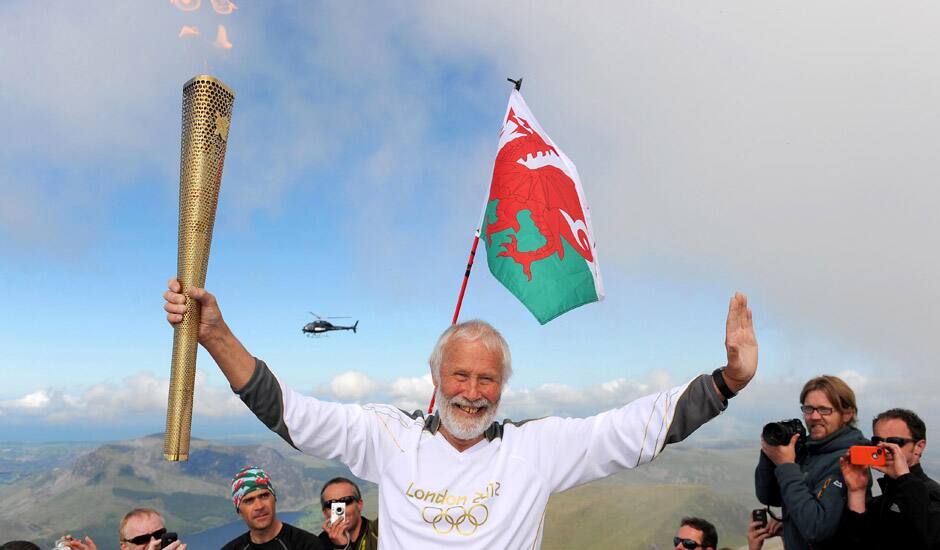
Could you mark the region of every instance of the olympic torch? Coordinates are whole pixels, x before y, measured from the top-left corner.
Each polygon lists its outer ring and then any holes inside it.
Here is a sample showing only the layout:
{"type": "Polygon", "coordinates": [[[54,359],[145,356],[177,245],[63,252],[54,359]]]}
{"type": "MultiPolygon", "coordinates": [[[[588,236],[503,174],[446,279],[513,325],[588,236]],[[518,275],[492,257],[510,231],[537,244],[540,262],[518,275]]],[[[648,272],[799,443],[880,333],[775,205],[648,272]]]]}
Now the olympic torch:
{"type": "MultiPolygon", "coordinates": [[[[234,98],[234,92],[220,80],[208,75],[198,75],[183,86],[177,279],[182,288],[204,287],[234,98]]],[[[189,454],[200,310],[187,295],[187,310],[181,323],[175,325],[166,423],[164,457],[170,461],[187,460],[189,454]]]]}

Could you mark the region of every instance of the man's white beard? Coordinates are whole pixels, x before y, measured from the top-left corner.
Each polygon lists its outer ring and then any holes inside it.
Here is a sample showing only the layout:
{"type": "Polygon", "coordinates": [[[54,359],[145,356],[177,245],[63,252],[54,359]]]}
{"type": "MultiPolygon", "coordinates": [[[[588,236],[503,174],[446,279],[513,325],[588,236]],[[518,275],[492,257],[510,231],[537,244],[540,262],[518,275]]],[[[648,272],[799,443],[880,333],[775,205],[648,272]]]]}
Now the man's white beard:
{"type": "Polygon", "coordinates": [[[455,437],[462,440],[471,440],[483,434],[494,420],[497,414],[498,404],[491,403],[488,399],[483,398],[473,401],[457,396],[451,400],[447,398],[440,387],[436,391],[436,401],[439,405],[439,410],[441,422],[448,432],[455,437]],[[485,407],[485,414],[477,419],[467,418],[456,413],[454,405],[480,408],[485,407]]]}

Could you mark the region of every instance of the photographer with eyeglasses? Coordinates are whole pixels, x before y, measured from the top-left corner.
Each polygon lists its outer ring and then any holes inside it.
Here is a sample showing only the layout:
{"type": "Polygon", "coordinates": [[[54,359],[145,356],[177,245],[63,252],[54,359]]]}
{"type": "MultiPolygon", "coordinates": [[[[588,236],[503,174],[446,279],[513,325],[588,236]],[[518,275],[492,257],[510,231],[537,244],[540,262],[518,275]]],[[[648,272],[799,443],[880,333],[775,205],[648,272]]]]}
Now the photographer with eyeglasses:
{"type": "Polygon", "coordinates": [[[761,504],[783,507],[783,538],[786,550],[842,548],[847,547],[839,539],[839,528],[845,505],[845,490],[839,459],[852,445],[865,445],[869,442],[855,426],[857,415],[855,394],[843,380],[835,376],[825,375],[808,380],[800,394],[801,410],[809,437],[798,419],[767,424],[761,438],[761,454],[755,474],[756,495],[761,504]]]}
{"type": "Polygon", "coordinates": [[[874,417],[872,442],[885,454],[885,464],[870,466],[885,475],[877,481],[883,490],[881,495],[868,500],[865,489],[871,482],[868,465],[853,464],[848,455],[842,457],[840,464],[848,492],[848,509],[843,519],[842,530],[854,548],[901,548],[940,549],[940,485],[925,474],[919,462],[926,445],[926,426],[922,419],[912,411],[904,409],[891,409],[874,417]]]}
{"type": "Polygon", "coordinates": [[[354,550],[376,550],[378,546],[378,521],[365,518],[361,514],[363,504],[359,487],[352,481],[342,476],[330,480],[322,487],[320,497],[321,507],[325,520],[319,538],[324,547],[354,550]],[[342,514],[336,515],[336,505],[340,505],[342,514]]]}
{"type": "Polygon", "coordinates": [[[673,543],[675,550],[716,550],[718,543],[718,536],[717,531],[713,524],[701,518],[695,517],[684,517],[681,522],[680,527],[676,535],[673,539],[673,543]]]}

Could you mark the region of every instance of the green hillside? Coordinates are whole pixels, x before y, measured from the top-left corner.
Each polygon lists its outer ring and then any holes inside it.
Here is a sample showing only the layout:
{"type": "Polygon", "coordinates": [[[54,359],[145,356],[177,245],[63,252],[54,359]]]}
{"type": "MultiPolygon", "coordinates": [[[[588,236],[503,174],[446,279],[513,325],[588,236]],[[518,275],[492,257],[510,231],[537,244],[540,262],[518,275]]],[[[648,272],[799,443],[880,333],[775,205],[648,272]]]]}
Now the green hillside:
{"type": "Polygon", "coordinates": [[[230,500],[229,480],[237,470],[247,465],[263,465],[270,474],[278,491],[278,507],[283,511],[304,509],[317,501],[322,483],[337,475],[349,475],[348,469],[340,465],[306,457],[284,444],[234,446],[202,440],[192,440],[190,461],[174,463],[164,461],[162,434],[138,439],[107,444],[79,457],[68,466],[31,474],[3,487],[7,502],[23,503],[18,506],[0,508],[0,539],[6,540],[11,537],[33,540],[43,547],[51,547],[55,539],[66,533],[92,536],[100,550],[118,549],[117,527],[123,514],[136,507],[152,507],[162,512],[169,528],[181,533],[193,533],[221,525],[237,519],[230,500]]]}
{"type": "Polygon", "coordinates": [[[717,528],[721,544],[735,546],[746,543],[745,537],[748,508],[740,503],[703,486],[671,485],[622,485],[594,483],[572,489],[552,497],[546,513],[543,550],[558,550],[576,548],[661,549],[674,548],[670,543],[683,516],[699,516],[711,521],[717,528]]]}
{"type": "MultiPolygon", "coordinates": [[[[327,479],[340,475],[350,477],[349,470],[341,464],[304,456],[277,439],[269,439],[265,444],[235,445],[193,439],[190,461],[172,464],[162,458],[163,440],[161,434],[143,438],[107,444],[70,459],[60,451],[53,469],[18,471],[15,483],[1,483],[7,501],[18,505],[0,508],[0,541],[15,537],[33,540],[47,548],[62,534],[92,535],[101,550],[118,549],[117,526],[124,513],[137,506],[148,506],[162,511],[170,529],[187,535],[229,523],[237,519],[228,497],[230,475],[245,465],[263,465],[270,473],[278,491],[278,510],[307,512],[296,525],[318,533],[323,520],[318,504],[319,490],[327,479]]],[[[672,446],[652,463],[551,497],[546,514],[544,548],[666,548],[684,515],[700,515],[716,524],[723,545],[743,545],[748,511],[757,505],[752,488],[757,449],[699,449],[685,445],[672,446]]],[[[374,484],[362,483],[366,516],[377,515],[378,491],[374,484]]],[[[20,455],[10,446],[5,457],[11,465],[22,456],[35,456],[43,450],[33,446],[20,455]]]]}

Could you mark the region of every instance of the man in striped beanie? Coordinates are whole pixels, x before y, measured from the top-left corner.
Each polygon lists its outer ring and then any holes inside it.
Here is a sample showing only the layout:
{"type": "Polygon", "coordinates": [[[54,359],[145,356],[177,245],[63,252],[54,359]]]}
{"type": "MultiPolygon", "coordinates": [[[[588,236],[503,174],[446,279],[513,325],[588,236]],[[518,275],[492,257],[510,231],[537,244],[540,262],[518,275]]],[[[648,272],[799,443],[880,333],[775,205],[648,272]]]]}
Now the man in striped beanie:
{"type": "Polygon", "coordinates": [[[315,535],[278,520],[276,513],[276,494],[270,478],[262,467],[246,467],[237,472],[232,480],[232,498],[236,512],[241,516],[249,530],[244,534],[226,544],[222,550],[322,550],[322,546],[315,535]]]}

